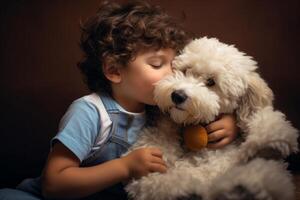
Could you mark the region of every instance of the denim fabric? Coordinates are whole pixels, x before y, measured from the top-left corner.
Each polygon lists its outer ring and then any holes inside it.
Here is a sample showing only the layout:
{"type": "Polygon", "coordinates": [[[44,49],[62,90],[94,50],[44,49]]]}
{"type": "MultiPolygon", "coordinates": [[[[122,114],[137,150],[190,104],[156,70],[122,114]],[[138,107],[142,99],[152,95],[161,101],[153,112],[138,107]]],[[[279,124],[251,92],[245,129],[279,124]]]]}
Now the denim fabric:
{"type": "Polygon", "coordinates": [[[0,189],[0,199],[3,200],[38,200],[43,199],[39,196],[37,196],[31,193],[16,189],[4,188],[5,189],[0,189]]]}
{"type": "MultiPolygon", "coordinates": [[[[89,157],[83,161],[82,165],[83,167],[88,166],[92,166],[103,163],[107,161],[112,160],[118,158],[127,151],[129,147],[133,144],[134,140],[131,140],[132,137],[136,138],[137,132],[128,132],[129,127],[131,127],[133,122],[133,117],[125,113],[120,112],[120,110],[117,106],[115,102],[111,100],[109,96],[105,95],[101,95],[101,99],[107,111],[112,122],[112,127],[110,131],[109,135],[103,145],[89,157]]],[[[127,195],[123,188],[123,185],[120,183],[101,192],[92,196],[94,199],[96,195],[100,199],[105,199],[105,195],[106,196],[110,197],[106,199],[127,199],[127,195]]],[[[143,123],[142,121],[139,122],[143,123]]]]}

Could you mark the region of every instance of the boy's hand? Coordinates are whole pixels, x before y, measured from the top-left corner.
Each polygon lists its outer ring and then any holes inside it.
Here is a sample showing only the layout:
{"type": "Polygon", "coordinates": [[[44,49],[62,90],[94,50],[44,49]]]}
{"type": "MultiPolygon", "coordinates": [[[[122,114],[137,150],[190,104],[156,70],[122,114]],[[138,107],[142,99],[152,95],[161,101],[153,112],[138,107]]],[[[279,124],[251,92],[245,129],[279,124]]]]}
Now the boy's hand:
{"type": "Polygon", "coordinates": [[[208,140],[209,142],[207,146],[209,148],[215,149],[224,147],[225,146],[232,142],[236,137],[238,132],[238,128],[236,124],[236,120],[234,115],[230,114],[222,114],[220,118],[220,119],[217,120],[211,123],[205,127],[208,133],[208,140]]]}
{"type": "Polygon", "coordinates": [[[162,158],[163,155],[160,149],[156,148],[142,148],[133,151],[126,156],[125,155],[122,159],[127,169],[129,174],[129,178],[139,178],[148,174],[148,173],[155,172],[165,173],[167,171],[167,167],[165,163],[162,158]]]}

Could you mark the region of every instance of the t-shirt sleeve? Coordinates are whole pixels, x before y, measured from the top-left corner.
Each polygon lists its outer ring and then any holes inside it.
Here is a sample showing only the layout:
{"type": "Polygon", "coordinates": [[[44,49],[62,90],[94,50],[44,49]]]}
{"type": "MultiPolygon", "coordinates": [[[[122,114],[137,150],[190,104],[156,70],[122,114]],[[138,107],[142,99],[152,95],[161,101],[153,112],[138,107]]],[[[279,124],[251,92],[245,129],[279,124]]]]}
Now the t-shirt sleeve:
{"type": "Polygon", "coordinates": [[[57,140],[63,144],[78,157],[81,163],[87,155],[88,155],[92,148],[98,134],[100,130],[100,116],[98,111],[96,107],[91,103],[82,99],[78,99],[72,103],[65,114],[60,121],[58,134],[51,140],[51,148],[57,140]]]}

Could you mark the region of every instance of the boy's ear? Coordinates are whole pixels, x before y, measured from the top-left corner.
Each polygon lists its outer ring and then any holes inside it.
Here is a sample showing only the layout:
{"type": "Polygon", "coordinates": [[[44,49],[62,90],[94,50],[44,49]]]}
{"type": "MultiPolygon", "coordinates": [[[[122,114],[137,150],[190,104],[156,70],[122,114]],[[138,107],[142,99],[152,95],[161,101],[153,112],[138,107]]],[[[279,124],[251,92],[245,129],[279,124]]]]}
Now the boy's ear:
{"type": "Polygon", "coordinates": [[[122,79],[121,78],[121,74],[119,69],[116,65],[107,63],[106,62],[103,66],[103,72],[106,78],[112,82],[115,83],[120,83],[122,79]]]}

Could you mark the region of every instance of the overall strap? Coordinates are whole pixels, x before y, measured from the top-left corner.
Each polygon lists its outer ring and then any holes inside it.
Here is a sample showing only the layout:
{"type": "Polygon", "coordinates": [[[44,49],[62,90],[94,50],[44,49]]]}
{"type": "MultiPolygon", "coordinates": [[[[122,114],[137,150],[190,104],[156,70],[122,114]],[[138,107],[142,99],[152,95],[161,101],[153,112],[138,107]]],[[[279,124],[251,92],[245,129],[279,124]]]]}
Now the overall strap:
{"type": "MultiPolygon", "coordinates": [[[[117,143],[125,147],[125,148],[129,148],[130,145],[126,142],[124,140],[124,136],[122,137],[119,136],[123,134],[116,134],[116,133],[124,130],[118,130],[120,129],[118,126],[120,122],[122,124],[122,120],[120,121],[120,118],[124,117],[117,106],[115,101],[105,93],[99,95],[95,93],[91,94],[93,95],[89,95],[91,100],[92,98],[94,101],[93,103],[99,108],[97,109],[101,109],[100,117],[101,117],[103,122],[103,120],[107,120],[109,119],[111,123],[109,133],[104,137],[100,136],[101,142],[100,147],[93,152],[86,158],[82,164],[83,165],[89,165],[89,163],[92,163],[102,155],[102,150],[106,144],[110,141],[117,143]]],[[[101,126],[99,134],[101,134],[101,128],[104,128],[102,127],[101,126]]],[[[95,146],[97,145],[96,143],[95,146]]]]}
{"type": "Polygon", "coordinates": [[[125,113],[121,113],[115,114],[116,113],[111,113],[110,116],[112,120],[112,126],[109,138],[106,140],[110,140],[112,142],[117,143],[128,149],[130,147],[130,143],[129,145],[127,139],[128,138],[127,131],[129,125],[127,117],[125,120],[121,118],[126,117],[124,114],[125,113]]]}
{"type": "Polygon", "coordinates": [[[125,147],[125,148],[129,148],[131,146],[126,142],[123,140],[126,139],[127,141],[127,130],[129,125],[132,124],[127,120],[131,121],[132,119],[125,114],[119,111],[121,110],[117,107],[117,104],[108,94],[104,93],[100,95],[102,101],[107,111],[111,121],[112,121],[112,127],[109,136],[104,144],[110,139],[110,140],[119,144],[125,147]],[[119,123],[120,127],[117,127],[119,123]]]}
{"type": "Polygon", "coordinates": [[[119,113],[120,111],[116,104],[116,103],[108,94],[104,93],[99,95],[101,96],[100,97],[104,105],[106,110],[109,113],[107,114],[114,113],[119,113]]]}

